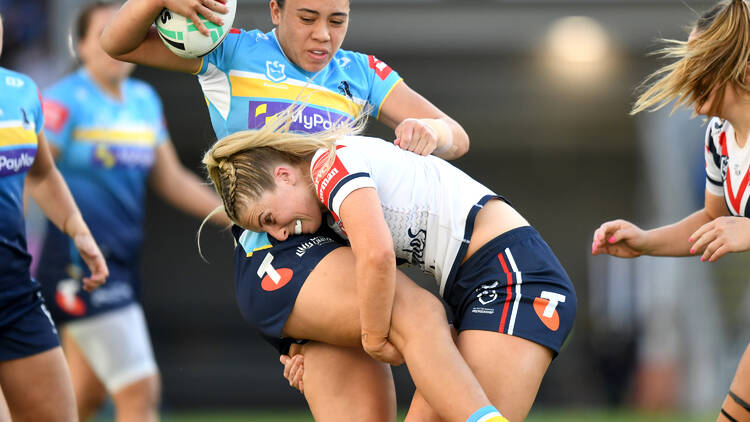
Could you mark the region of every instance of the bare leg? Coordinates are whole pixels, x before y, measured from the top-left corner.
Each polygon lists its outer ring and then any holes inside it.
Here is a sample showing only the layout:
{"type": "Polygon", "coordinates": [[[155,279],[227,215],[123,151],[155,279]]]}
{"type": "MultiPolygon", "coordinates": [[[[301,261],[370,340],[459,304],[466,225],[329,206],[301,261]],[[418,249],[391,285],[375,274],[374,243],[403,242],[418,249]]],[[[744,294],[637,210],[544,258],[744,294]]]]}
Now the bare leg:
{"type": "Polygon", "coordinates": [[[155,422],[159,420],[158,409],[161,391],[160,375],[154,374],[127,385],[112,394],[116,411],[116,422],[155,422]]]}
{"type": "Polygon", "coordinates": [[[14,422],[25,422],[58,421],[73,422],[77,420],[76,406],[72,383],[61,348],[56,347],[41,353],[23,358],[0,362],[0,384],[4,393],[14,422]]]}
{"type": "Polygon", "coordinates": [[[750,391],[750,345],[748,345],[740,361],[733,380],[730,387],[730,392],[736,397],[732,397],[728,394],[723,403],[722,410],[718,416],[717,421],[724,422],[732,420],[730,417],[737,421],[742,422],[750,421],[750,391]]]}
{"type": "Polygon", "coordinates": [[[525,420],[535,399],[543,377],[552,359],[552,351],[545,347],[531,341],[522,338],[494,332],[474,330],[465,330],[458,335],[458,347],[493,404],[512,422],[525,420]]]}
{"type": "MultiPolygon", "coordinates": [[[[521,338],[487,331],[469,330],[460,333],[458,337],[458,347],[493,404],[510,422],[521,421],[526,418],[537,394],[540,384],[552,358],[552,352],[545,347],[521,338]]],[[[437,422],[442,421],[438,415],[427,403],[417,389],[404,422],[437,422]]]]}
{"type": "MultiPolygon", "coordinates": [[[[429,404],[449,422],[463,422],[478,409],[491,405],[489,400],[469,368],[454,345],[443,308],[437,298],[418,286],[401,273],[397,271],[397,287],[394,304],[391,330],[389,338],[404,356],[413,379],[429,404]]],[[[297,338],[304,338],[340,346],[361,347],[358,303],[356,285],[351,279],[354,269],[354,258],[349,248],[339,248],[324,258],[310,275],[299,293],[295,306],[283,330],[285,335],[297,338]]],[[[311,370],[310,365],[306,365],[306,370],[311,370]]],[[[309,380],[305,379],[305,390],[309,380]]]]}
{"type": "Polygon", "coordinates": [[[9,421],[11,421],[10,411],[9,411],[7,403],[5,399],[4,394],[3,395],[1,390],[0,393],[0,421],[4,422],[9,421]]]}
{"type": "Polygon", "coordinates": [[[322,343],[313,342],[304,345],[302,351],[305,361],[305,371],[303,377],[305,395],[315,420],[319,422],[349,421],[396,422],[396,400],[392,374],[388,365],[374,360],[361,349],[333,346],[322,343]]]}
{"type": "Polygon", "coordinates": [[[107,398],[107,391],[94,372],[72,336],[68,335],[63,327],[60,333],[62,345],[70,372],[76,399],[79,418],[80,421],[86,421],[93,417],[97,411],[107,398]]]}

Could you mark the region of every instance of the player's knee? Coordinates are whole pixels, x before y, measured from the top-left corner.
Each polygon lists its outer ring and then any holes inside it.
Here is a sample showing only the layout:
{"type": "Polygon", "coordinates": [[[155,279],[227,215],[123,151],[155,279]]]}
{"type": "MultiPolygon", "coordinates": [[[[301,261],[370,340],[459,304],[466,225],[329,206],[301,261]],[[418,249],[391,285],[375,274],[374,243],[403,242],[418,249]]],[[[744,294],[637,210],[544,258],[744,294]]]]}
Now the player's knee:
{"type": "Polygon", "coordinates": [[[114,403],[117,408],[140,409],[144,411],[157,408],[159,404],[161,393],[161,384],[159,375],[155,374],[125,386],[113,394],[114,403]]]}
{"type": "Polygon", "coordinates": [[[434,296],[425,290],[416,287],[406,294],[397,295],[394,305],[391,330],[392,334],[403,336],[406,339],[434,330],[443,329],[448,330],[448,325],[444,307],[440,301],[434,296]],[[428,330],[424,330],[427,326],[428,330]]]}

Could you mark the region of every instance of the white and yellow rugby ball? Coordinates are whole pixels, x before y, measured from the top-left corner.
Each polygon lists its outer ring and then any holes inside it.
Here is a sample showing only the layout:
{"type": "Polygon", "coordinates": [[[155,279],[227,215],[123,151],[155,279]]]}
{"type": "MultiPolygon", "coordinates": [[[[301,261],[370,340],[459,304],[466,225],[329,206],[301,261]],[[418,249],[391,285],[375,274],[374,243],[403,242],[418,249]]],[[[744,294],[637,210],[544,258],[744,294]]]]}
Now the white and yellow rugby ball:
{"type": "Polygon", "coordinates": [[[233,25],[238,0],[226,0],[225,4],[229,10],[226,14],[220,14],[224,23],[220,26],[199,15],[200,19],[210,32],[209,36],[202,35],[191,20],[185,17],[165,8],[156,19],[155,24],[161,39],[168,49],[178,56],[186,58],[194,58],[202,56],[208,53],[221,43],[233,25]]]}

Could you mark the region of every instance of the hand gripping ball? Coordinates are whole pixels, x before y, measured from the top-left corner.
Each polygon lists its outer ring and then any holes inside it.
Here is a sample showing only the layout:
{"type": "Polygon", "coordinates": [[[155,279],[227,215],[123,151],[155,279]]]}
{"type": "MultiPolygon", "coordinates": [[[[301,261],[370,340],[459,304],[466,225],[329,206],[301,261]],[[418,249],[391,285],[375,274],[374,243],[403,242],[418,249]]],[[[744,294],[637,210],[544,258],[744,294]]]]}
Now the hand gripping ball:
{"type": "Polygon", "coordinates": [[[224,24],[220,26],[213,23],[201,15],[198,16],[210,32],[209,36],[202,35],[191,20],[168,9],[164,8],[155,21],[159,36],[168,49],[178,56],[186,58],[194,58],[202,56],[208,53],[221,43],[231,28],[234,20],[238,0],[226,0],[225,5],[230,9],[226,14],[219,14],[223,18],[224,24]]]}

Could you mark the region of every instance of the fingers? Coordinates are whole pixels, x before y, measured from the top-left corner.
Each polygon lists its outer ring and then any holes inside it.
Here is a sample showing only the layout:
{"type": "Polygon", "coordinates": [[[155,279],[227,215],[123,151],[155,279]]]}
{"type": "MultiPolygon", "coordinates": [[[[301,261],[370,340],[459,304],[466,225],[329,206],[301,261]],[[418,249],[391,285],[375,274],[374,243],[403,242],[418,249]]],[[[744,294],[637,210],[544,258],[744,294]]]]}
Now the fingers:
{"type": "Polygon", "coordinates": [[[714,262],[726,254],[732,251],[731,250],[727,245],[722,245],[716,249],[716,251],[711,254],[708,259],[709,262],[714,262]]]}
{"type": "Polygon", "coordinates": [[[84,291],[91,291],[104,284],[109,274],[108,268],[100,250],[91,235],[86,234],[84,235],[78,235],[74,238],[74,242],[83,260],[86,264],[91,274],[89,276],[82,279],[84,291]]]}
{"type": "Polygon", "coordinates": [[[406,119],[399,124],[395,131],[397,138],[393,143],[402,149],[410,151],[420,155],[430,155],[437,147],[437,133],[427,124],[417,119],[406,119]]]}
{"type": "Polygon", "coordinates": [[[285,365],[283,373],[285,378],[289,381],[289,385],[302,391],[302,380],[304,372],[304,364],[302,355],[297,355],[290,357],[287,355],[280,355],[280,362],[285,365]]]}
{"type": "MultiPolygon", "coordinates": [[[[706,255],[707,247],[716,240],[718,235],[717,230],[709,229],[703,232],[699,237],[695,237],[691,236],[692,242],[690,253],[693,254],[703,254],[702,259],[704,261],[709,258],[710,255],[706,255]]],[[[721,245],[717,245],[712,248],[711,253],[721,245]]]]}
{"type": "Polygon", "coordinates": [[[229,12],[229,8],[226,5],[226,0],[192,0],[187,4],[171,1],[166,4],[167,8],[188,18],[204,36],[209,36],[210,32],[205,23],[204,19],[216,25],[223,25],[224,21],[220,14],[225,14],[229,12]]]}

